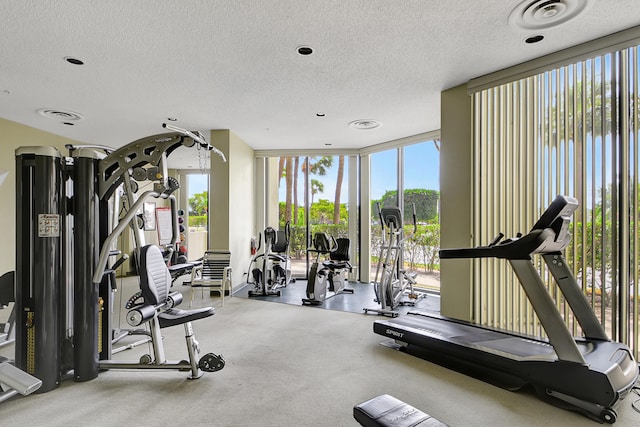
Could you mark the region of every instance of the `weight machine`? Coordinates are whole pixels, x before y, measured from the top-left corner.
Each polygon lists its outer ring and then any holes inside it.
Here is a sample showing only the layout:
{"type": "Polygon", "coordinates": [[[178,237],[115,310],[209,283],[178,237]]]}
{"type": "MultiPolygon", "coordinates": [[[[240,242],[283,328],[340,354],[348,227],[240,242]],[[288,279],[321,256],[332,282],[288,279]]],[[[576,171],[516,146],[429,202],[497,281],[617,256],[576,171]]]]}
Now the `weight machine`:
{"type": "MultiPolygon", "coordinates": [[[[190,361],[174,363],[165,361],[162,352],[154,351],[155,359],[128,363],[111,363],[113,330],[111,322],[114,264],[109,265],[118,238],[125,229],[137,221],[137,213],[148,199],[168,200],[176,217],[176,201],[172,193],[179,188],[179,183],[167,174],[166,157],[182,146],[212,151],[227,161],[221,152],[207,143],[202,134],[163,124],[168,132],[139,139],[118,149],[101,146],[67,146],[70,156],[63,156],[55,147],[21,147],[16,150],[16,312],[16,366],[42,380],[41,392],[53,390],[64,378],[73,377],[75,381],[87,381],[96,377],[101,369],[130,368],[192,370],[191,378],[197,378],[202,372],[222,369],[208,357],[199,365],[192,361],[198,347],[191,333],[186,333],[190,361]],[[128,212],[119,219],[116,213],[121,192],[126,198],[128,212]],[[154,187],[134,197],[141,181],[151,181],[154,187]]],[[[145,305],[153,305],[153,315],[147,310],[141,324],[161,315],[170,303],[168,294],[165,301],[152,301],[150,297],[144,298],[145,305]]],[[[184,324],[189,330],[191,320],[201,319],[201,313],[191,310],[180,310],[171,321],[162,325],[184,324]]],[[[141,237],[135,232],[136,260],[140,261],[141,237]]],[[[173,242],[177,242],[177,219],[174,218],[173,242]]]]}

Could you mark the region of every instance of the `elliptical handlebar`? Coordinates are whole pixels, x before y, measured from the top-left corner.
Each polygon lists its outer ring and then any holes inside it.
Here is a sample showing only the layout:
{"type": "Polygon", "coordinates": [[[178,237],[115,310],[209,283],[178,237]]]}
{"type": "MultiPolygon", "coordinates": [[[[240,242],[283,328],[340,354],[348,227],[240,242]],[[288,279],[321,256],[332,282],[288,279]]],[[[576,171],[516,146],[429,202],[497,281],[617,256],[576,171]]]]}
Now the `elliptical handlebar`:
{"type": "Polygon", "coordinates": [[[405,239],[409,238],[409,239],[413,237],[417,232],[417,219],[415,203],[412,203],[412,214],[413,230],[411,234],[405,237],[405,239]]]}

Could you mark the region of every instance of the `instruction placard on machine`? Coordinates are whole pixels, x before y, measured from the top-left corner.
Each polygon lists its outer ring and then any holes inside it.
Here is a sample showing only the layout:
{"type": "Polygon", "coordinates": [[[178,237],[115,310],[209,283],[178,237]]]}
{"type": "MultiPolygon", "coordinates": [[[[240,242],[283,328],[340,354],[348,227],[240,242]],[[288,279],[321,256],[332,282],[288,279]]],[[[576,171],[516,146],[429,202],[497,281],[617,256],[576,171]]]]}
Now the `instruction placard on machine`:
{"type": "Polygon", "coordinates": [[[56,214],[38,214],[38,237],[60,237],[60,215],[56,214]]]}

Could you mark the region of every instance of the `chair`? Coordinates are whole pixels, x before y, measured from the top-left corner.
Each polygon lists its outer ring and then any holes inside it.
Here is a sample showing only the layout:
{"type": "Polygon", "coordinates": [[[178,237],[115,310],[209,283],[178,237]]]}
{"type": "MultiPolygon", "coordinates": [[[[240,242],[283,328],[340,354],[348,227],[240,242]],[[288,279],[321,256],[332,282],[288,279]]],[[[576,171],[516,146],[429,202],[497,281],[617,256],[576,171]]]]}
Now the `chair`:
{"type": "Polygon", "coordinates": [[[210,292],[218,292],[221,297],[221,305],[224,306],[225,289],[229,291],[229,295],[232,296],[232,282],[230,260],[231,256],[230,252],[223,251],[207,250],[202,260],[202,264],[193,268],[191,278],[191,294],[190,307],[193,302],[193,296],[195,288],[201,288],[203,297],[204,288],[209,288],[210,292]]]}

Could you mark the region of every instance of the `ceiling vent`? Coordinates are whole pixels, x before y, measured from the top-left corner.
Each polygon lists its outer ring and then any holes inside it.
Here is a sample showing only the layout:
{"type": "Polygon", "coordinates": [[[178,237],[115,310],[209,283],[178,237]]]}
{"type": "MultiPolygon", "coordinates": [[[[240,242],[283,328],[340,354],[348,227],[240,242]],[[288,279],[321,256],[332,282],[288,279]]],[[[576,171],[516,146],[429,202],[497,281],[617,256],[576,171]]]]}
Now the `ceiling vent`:
{"type": "Polygon", "coordinates": [[[45,108],[37,110],[37,113],[47,118],[53,119],[68,123],[78,121],[83,119],[82,115],[78,113],[66,110],[45,108]]]}
{"type": "Polygon", "coordinates": [[[382,124],[381,123],[375,120],[367,119],[362,119],[360,120],[356,120],[349,123],[349,126],[355,129],[361,130],[365,130],[374,129],[380,126],[382,124]]]}
{"type": "Polygon", "coordinates": [[[551,28],[562,24],[576,17],[588,7],[592,0],[526,0],[518,5],[509,16],[509,24],[516,29],[533,30],[541,30],[551,28]]]}

